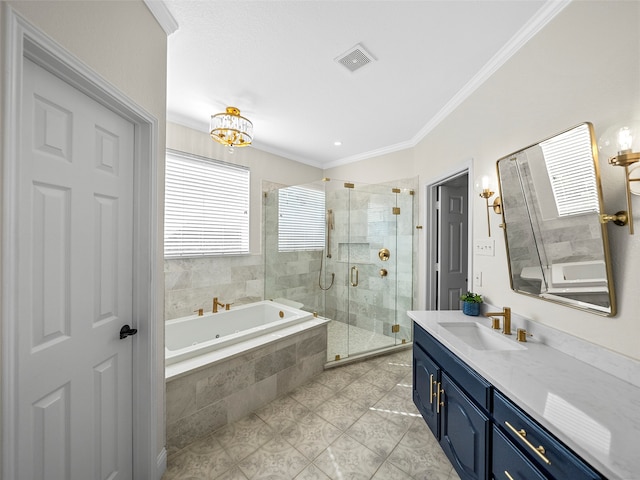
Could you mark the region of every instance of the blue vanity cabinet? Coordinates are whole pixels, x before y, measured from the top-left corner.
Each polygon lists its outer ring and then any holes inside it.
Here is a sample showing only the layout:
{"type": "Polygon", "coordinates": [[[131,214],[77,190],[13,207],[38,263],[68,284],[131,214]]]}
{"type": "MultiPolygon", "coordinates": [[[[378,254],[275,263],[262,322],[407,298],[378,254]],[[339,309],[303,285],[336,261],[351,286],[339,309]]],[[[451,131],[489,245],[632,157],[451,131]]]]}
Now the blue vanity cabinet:
{"type": "MultiPolygon", "coordinates": [[[[493,419],[495,424],[513,446],[529,459],[529,463],[540,471],[546,472],[546,477],[554,479],[589,480],[599,480],[603,478],[600,474],[595,471],[562,443],[507,398],[498,391],[494,391],[493,419]]],[[[494,461],[494,477],[496,474],[495,459],[494,461]]]]}
{"type": "Polygon", "coordinates": [[[440,443],[443,450],[463,480],[483,480],[488,478],[488,450],[490,429],[489,410],[491,390],[490,384],[456,357],[436,340],[418,326],[414,330],[414,344],[413,399],[425,421],[440,443]]]}
{"type": "Polygon", "coordinates": [[[603,477],[560,441],[426,331],[420,325],[414,324],[413,369],[413,399],[418,409],[460,477],[465,480],[603,480],[603,477]]]}
{"type": "Polygon", "coordinates": [[[492,439],[492,479],[495,480],[548,480],[516,446],[502,434],[502,433],[494,424],[492,439]]]}
{"type": "Polygon", "coordinates": [[[440,437],[440,424],[438,416],[439,410],[437,406],[437,390],[440,380],[440,369],[419,346],[413,350],[413,400],[423,418],[434,435],[438,440],[440,437]]]}
{"type": "Polygon", "coordinates": [[[441,434],[440,443],[443,450],[449,458],[462,479],[478,480],[487,478],[487,457],[489,441],[490,421],[487,415],[471,401],[463,391],[445,372],[441,374],[441,384],[444,398],[441,407],[441,434]]]}

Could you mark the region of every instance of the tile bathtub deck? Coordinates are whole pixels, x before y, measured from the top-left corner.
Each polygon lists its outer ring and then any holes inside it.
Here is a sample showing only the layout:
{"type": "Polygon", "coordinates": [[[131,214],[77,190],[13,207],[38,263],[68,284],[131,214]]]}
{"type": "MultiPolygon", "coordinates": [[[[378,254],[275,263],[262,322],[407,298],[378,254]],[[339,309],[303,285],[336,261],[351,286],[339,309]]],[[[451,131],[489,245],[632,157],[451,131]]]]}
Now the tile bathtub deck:
{"type": "Polygon", "coordinates": [[[458,476],[419,414],[411,399],[411,349],[324,371],[306,384],[240,420],[221,429],[169,457],[167,470],[162,480],[210,479],[229,480],[278,479],[313,480],[412,480],[459,480],[458,476]]]}

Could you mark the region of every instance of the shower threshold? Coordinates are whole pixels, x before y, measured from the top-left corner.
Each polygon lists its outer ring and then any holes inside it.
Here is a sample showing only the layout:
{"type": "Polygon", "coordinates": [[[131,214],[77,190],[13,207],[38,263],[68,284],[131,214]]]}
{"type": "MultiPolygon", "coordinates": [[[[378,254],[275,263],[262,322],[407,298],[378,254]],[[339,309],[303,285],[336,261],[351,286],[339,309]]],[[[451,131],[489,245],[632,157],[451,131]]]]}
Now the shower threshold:
{"type": "Polygon", "coordinates": [[[411,342],[395,345],[393,338],[379,333],[369,331],[359,327],[348,325],[344,323],[336,321],[330,321],[328,325],[327,356],[327,362],[324,367],[326,369],[339,366],[384,354],[409,348],[413,345],[411,342]],[[345,352],[358,352],[351,355],[345,356],[339,360],[335,360],[336,354],[344,355],[345,352]]]}

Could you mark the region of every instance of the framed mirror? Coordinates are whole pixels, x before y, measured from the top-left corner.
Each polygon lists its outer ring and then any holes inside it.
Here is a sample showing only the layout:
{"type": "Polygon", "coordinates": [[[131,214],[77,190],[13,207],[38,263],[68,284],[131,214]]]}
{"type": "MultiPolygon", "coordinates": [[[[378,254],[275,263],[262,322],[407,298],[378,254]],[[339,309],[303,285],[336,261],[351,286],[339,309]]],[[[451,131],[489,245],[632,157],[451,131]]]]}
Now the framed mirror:
{"type": "Polygon", "coordinates": [[[516,292],[606,316],[612,316],[616,314],[615,295],[612,280],[606,224],[601,223],[600,216],[603,212],[599,170],[597,162],[597,150],[593,127],[590,123],[584,123],[559,134],[499,159],[497,164],[505,240],[511,287],[516,292]]]}

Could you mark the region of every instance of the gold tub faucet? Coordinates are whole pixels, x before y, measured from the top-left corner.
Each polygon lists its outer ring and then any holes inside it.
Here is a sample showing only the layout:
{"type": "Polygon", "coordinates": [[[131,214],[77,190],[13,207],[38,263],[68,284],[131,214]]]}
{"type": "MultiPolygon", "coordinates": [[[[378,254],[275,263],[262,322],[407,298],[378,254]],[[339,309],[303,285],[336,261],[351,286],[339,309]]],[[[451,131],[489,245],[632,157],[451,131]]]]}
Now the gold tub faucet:
{"type": "Polygon", "coordinates": [[[504,307],[502,312],[489,312],[485,313],[485,317],[502,316],[504,319],[503,324],[503,328],[502,333],[506,335],[511,335],[511,311],[510,307],[504,307]]]}
{"type": "Polygon", "coordinates": [[[218,297],[214,297],[213,300],[213,305],[212,312],[214,313],[218,313],[218,307],[222,307],[225,308],[226,306],[226,310],[229,310],[229,307],[225,305],[225,304],[218,301],[218,297]]]}

